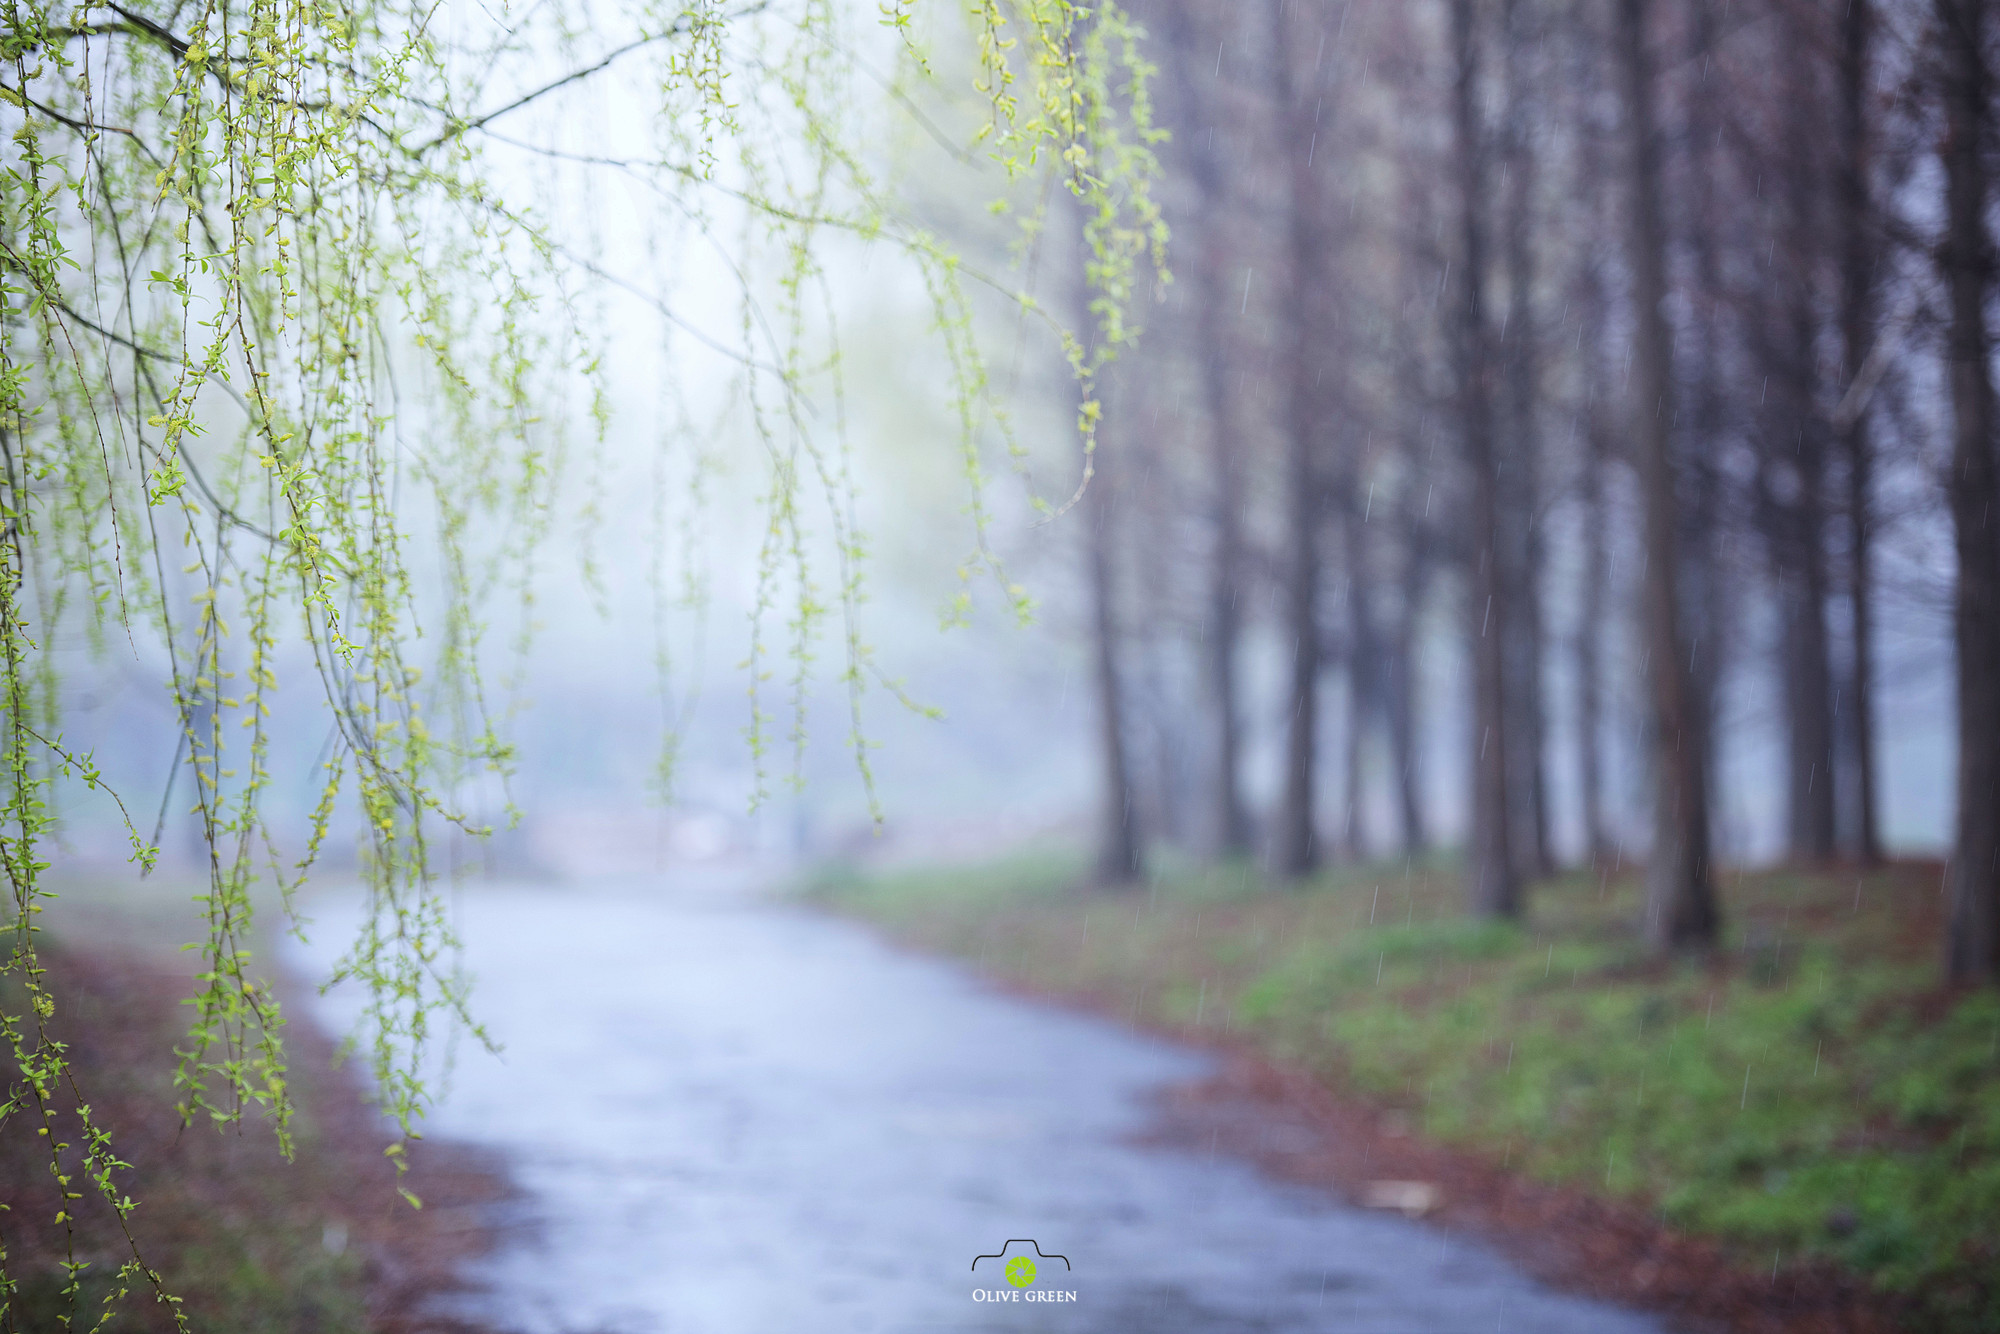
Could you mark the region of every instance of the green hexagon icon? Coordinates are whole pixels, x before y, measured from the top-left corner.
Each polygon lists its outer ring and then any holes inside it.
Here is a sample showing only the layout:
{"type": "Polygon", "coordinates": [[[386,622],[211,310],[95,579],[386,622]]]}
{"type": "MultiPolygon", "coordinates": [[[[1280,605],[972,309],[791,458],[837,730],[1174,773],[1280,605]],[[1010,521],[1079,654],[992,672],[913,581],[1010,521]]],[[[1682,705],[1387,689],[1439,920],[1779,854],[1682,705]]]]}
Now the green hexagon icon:
{"type": "Polygon", "coordinates": [[[1025,1287],[1034,1283],[1037,1276],[1037,1269],[1033,1260],[1025,1256],[1016,1256],[1007,1261],[1004,1270],[1007,1280],[1015,1287],[1025,1287]]]}

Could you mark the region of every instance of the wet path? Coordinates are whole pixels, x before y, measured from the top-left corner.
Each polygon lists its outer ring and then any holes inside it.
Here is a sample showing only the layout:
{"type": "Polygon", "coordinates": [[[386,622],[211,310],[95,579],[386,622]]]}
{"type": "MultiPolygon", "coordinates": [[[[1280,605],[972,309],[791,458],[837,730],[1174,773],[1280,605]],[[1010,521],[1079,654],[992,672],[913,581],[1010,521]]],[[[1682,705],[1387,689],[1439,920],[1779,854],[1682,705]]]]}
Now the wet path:
{"type": "MultiPolygon", "coordinates": [[[[503,1060],[465,1055],[429,1131],[501,1149],[525,1194],[461,1314],[532,1334],[801,1334],[840,1331],[1070,1331],[1076,1334],[1505,1331],[1635,1334],[1660,1328],[1652,1320],[1538,1288],[1485,1249],[1400,1218],[1345,1209],[1314,1193],[1271,1184],[1237,1163],[1132,1146],[1148,1090],[1203,1074],[1207,1058],[1097,1021],[999,996],[950,966],[901,954],[849,923],[712,889],[699,895],[631,885],[545,891],[480,887],[466,893],[463,927],[480,1013],[506,1048],[503,1060]],[[1071,1261],[1041,1260],[1034,1285],[1015,1290],[988,1254],[1021,1237],[1071,1261]],[[1074,1302],[975,1301],[973,1292],[1075,1292],[1074,1302]]],[[[321,904],[317,940],[338,940],[341,913],[321,904]]]]}

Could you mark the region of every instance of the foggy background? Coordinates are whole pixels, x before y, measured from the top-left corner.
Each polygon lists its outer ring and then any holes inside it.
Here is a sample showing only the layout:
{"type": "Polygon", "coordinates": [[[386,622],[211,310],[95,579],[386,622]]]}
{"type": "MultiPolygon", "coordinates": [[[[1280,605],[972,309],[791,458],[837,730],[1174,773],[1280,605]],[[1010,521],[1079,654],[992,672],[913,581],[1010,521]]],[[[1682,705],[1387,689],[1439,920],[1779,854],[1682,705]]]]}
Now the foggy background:
{"type": "MultiPolygon", "coordinates": [[[[590,295],[610,392],[604,442],[575,441],[528,584],[531,606],[498,592],[487,607],[486,684],[519,757],[509,785],[521,824],[451,856],[496,872],[571,875],[668,867],[750,851],[809,859],[988,850],[1028,838],[1086,839],[1101,793],[1084,546],[1100,511],[1086,504],[1049,518],[1027,500],[1069,497],[1080,466],[1072,385],[1052,338],[987,292],[976,328],[1027,452],[1024,477],[986,460],[989,542],[1036,605],[1022,625],[984,575],[960,576],[976,536],[941,354],[920,283],[875,247],[836,235],[825,246],[826,311],[837,324],[866,592],[856,625],[882,674],[941,716],[923,717],[871,682],[861,716],[883,824],[875,828],[850,737],[837,611],[814,638],[802,757],[794,764],[783,605],[768,615],[770,743],[760,784],[748,746],[747,660],[767,459],[743,420],[741,370],[704,342],[741,346],[740,300],[767,301],[725,201],[700,227],[617,175],[510,153],[489,145],[496,171],[575,229],[577,247],[621,279],[590,295]],[[961,592],[974,595],[965,624],[941,625],[961,592]],[[657,779],[666,747],[678,757],[670,793],[657,779]],[[634,292],[661,291],[673,323],[634,292]]],[[[1173,282],[1148,274],[1147,333],[1109,372],[1097,486],[1119,527],[1125,720],[1143,824],[1166,846],[1197,855],[1212,842],[1197,792],[1214,755],[1192,714],[1203,625],[1190,573],[1207,550],[1196,466],[1204,426],[1193,332],[1203,293],[1189,154],[1220,139],[1240,251],[1219,261],[1240,301],[1227,315],[1238,449],[1252,471],[1242,540],[1258,557],[1241,591],[1242,791],[1260,827],[1278,796],[1289,639],[1279,612],[1284,485],[1275,470],[1283,395],[1274,359],[1285,279],[1271,192],[1270,21],[1260,8],[1202,11],[1177,39],[1170,7],[1138,6],[1166,81],[1178,69],[1170,42],[1201,42],[1208,125],[1195,127],[1170,80],[1161,84],[1163,202],[1175,235],[1173,282]]],[[[1883,449],[1876,718],[1881,839],[1896,854],[1937,854],[1951,822],[1949,535],[1921,438],[1938,430],[1935,371],[1913,356],[1899,372],[1905,403],[1883,449]]],[[[854,112],[877,171],[904,191],[910,219],[1065,313],[1075,241],[1061,197],[1028,265],[1015,223],[983,207],[1008,189],[989,164],[939,145],[978,113],[953,65],[968,54],[954,14],[925,15],[942,77],[927,84],[900,76],[893,39],[854,54],[888,94],[854,112]]],[[[1348,5],[1335,16],[1338,107],[1322,147],[1351,202],[1341,244],[1380,256],[1404,244],[1425,254],[1415,285],[1441,292],[1448,210],[1388,172],[1409,141],[1435,149],[1440,34],[1390,6],[1348,5]]],[[[1786,730],[1777,595],[1748,528],[1733,541],[1715,714],[1719,854],[1734,863],[1767,863],[1786,852],[1786,730]]],[[[159,820],[169,863],[200,851],[185,794],[169,791],[177,750],[162,661],[142,639],[90,644],[80,630],[63,636],[70,744],[90,748],[143,826],[159,820]]],[[[1543,737],[1552,837],[1564,861],[1584,855],[1574,698],[1580,555],[1568,460],[1588,367],[1552,370],[1541,424],[1548,547],[1541,576],[1543,737]]],[[[1410,619],[1420,795],[1431,844],[1453,845],[1465,831],[1469,722],[1464,579],[1446,555],[1410,619]]],[[[1609,599],[1603,614],[1605,811],[1621,847],[1642,857],[1646,826],[1636,634],[1637,504],[1615,464],[1607,488],[1609,599]]],[[[1352,680],[1336,654],[1324,674],[1318,824],[1347,856],[1403,853],[1380,744],[1362,745],[1360,793],[1345,790],[1352,680]]],[[[1459,486],[1448,413],[1433,400],[1356,424],[1372,440],[1401,431],[1412,454],[1368,493],[1405,511],[1425,489],[1440,516],[1459,486]]],[[[641,92],[612,76],[510,125],[509,136],[617,152],[634,135],[641,92]]],[[[275,734],[271,812],[281,828],[309,811],[324,743],[300,660],[279,672],[297,706],[275,734]]],[[[1551,277],[1541,337],[1615,365],[1625,337],[1614,309],[1582,328],[1551,277]]],[[[65,856],[86,864],[123,862],[114,810],[85,793],[64,812],[65,856]]],[[[1552,121],[1538,154],[1578,171],[1588,145],[1552,121]]],[[[1330,559],[1320,600],[1327,625],[1338,625],[1352,575],[1330,559]]],[[[1556,70],[1526,114],[1553,117],[1566,91],[1556,70]]],[[[1355,367],[1358,400],[1380,396],[1386,361],[1355,367]]],[[[1769,14],[1730,32],[1739,48],[1775,39],[1769,14]]],[[[471,803],[497,822],[504,807],[497,780],[471,803]]],[[[817,431],[835,415],[827,378],[819,376],[817,431]]],[[[1525,22],[1554,30],[1557,8],[1522,6],[1525,22]]],[[[1348,295],[1358,318],[1375,318],[1365,282],[1348,295]]],[[[1417,341],[1434,309],[1402,312],[1417,341]]],[[[1549,272],[1572,242],[1551,234],[1549,272]]],[[[1848,651],[1835,607],[1832,652],[1848,651]]]]}

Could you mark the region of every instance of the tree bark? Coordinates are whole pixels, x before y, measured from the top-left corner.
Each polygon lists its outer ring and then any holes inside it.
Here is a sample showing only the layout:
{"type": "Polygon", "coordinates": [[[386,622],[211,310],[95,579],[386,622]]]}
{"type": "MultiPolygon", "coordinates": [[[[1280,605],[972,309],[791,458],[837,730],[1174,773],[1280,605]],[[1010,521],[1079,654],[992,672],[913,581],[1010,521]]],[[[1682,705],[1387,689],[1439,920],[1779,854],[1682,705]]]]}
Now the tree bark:
{"type": "Polygon", "coordinates": [[[1713,944],[1718,934],[1719,915],[1712,888],[1703,729],[1691,687],[1688,647],[1681,634],[1678,577],[1678,497],[1670,435],[1672,386],[1671,347],[1665,322],[1666,262],[1652,72],[1646,50],[1647,0],[1618,0],[1615,46],[1623,106],[1629,183],[1627,247],[1635,299],[1632,366],[1634,451],[1644,501],[1647,560],[1644,616],[1653,701],[1654,839],[1646,876],[1646,936],[1660,950],[1713,944]]]}
{"type": "Polygon", "coordinates": [[[1468,894],[1473,912],[1489,917],[1512,917],[1521,911],[1519,881],[1510,846],[1505,648],[1509,612],[1500,546],[1498,482],[1492,424],[1493,360],[1483,298],[1489,261],[1484,211],[1486,199],[1486,149],[1478,107],[1478,41],[1472,0],[1452,0],[1451,17],[1455,58],[1453,107],[1461,217],[1462,274],[1456,294],[1455,328],[1459,424],[1472,493],[1469,520],[1471,641],[1474,671],[1473,826],[1467,861],[1468,894]]]}
{"type": "Polygon", "coordinates": [[[1955,604],[1958,704],[1958,813],[1950,874],[1946,958],[1948,975],[1958,983],[2000,980],[2000,544],[1995,514],[1994,393],[1990,372],[1991,343],[1984,308],[1991,294],[1993,268],[1985,220],[1988,191],[1983,153],[1992,115],[1992,79],[1984,51],[1986,8],[1985,0],[1936,0],[1947,127],[1941,153],[1946,175],[1946,233],[1940,258],[1950,311],[1947,334],[1949,390],[1953,422],[1953,455],[1948,486],[1958,564],[1955,604]]]}

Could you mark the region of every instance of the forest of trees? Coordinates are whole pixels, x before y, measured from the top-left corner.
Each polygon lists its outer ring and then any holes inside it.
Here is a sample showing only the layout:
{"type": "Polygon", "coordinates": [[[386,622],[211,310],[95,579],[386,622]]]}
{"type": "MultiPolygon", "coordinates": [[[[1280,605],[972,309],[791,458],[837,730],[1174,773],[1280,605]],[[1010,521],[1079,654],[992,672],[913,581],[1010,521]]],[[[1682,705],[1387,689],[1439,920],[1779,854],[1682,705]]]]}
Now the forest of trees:
{"type": "Polygon", "coordinates": [[[2000,575],[1992,352],[1996,25],[1983,0],[1135,0],[1157,81],[1175,272],[1141,345],[1107,373],[1088,564],[1106,790],[1099,875],[1110,883],[1140,875],[1150,840],[1172,839],[1212,857],[1257,856],[1289,878],[1336,859],[1419,854],[1439,840],[1421,721],[1437,710],[1418,659],[1447,639],[1467,664],[1472,735],[1463,739],[1468,905],[1479,914],[1518,915],[1533,883],[1568,864],[1644,860],[1646,938],[1660,950],[1717,942],[1718,719],[1731,681],[1769,680],[1784,751],[1784,846],[1802,864],[1882,859],[1881,624],[1902,609],[1932,607],[1956,649],[1957,812],[1946,875],[1948,975],[1990,982],[2000,971],[2000,575]],[[1279,736],[1272,800],[1253,804],[1248,734],[1279,736]],[[1282,698],[1261,699],[1244,678],[1262,643],[1284,660],[1282,698]],[[1619,766],[1644,768],[1643,796],[1628,800],[1619,766]]]}

